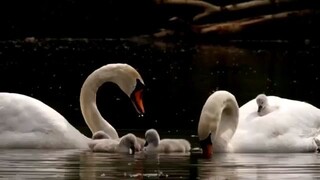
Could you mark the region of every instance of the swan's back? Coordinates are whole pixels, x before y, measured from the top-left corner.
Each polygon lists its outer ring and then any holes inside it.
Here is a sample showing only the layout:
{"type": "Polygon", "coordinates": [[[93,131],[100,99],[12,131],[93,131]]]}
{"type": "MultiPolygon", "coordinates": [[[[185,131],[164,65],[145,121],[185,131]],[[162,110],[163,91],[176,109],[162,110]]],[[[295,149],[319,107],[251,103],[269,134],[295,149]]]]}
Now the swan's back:
{"type": "Polygon", "coordinates": [[[86,142],[87,140],[81,133],[68,123],[68,121],[60,114],[50,107],[38,100],[24,95],[13,93],[0,93],[0,148],[87,148],[86,142]]]}
{"type": "Polygon", "coordinates": [[[257,117],[252,114],[257,114],[257,105],[255,104],[255,100],[252,100],[240,107],[240,115],[239,120],[242,124],[242,122],[249,122],[254,119],[255,120],[272,120],[276,122],[280,121],[288,123],[290,122],[306,124],[312,127],[320,127],[320,110],[316,107],[308,103],[300,101],[287,99],[274,96],[268,96],[268,101],[271,106],[276,106],[279,108],[266,115],[261,117],[257,117]]]}
{"type": "Polygon", "coordinates": [[[257,116],[257,107],[255,99],[252,100],[240,107],[239,125],[237,131],[231,143],[238,152],[303,152],[314,151],[315,145],[313,142],[313,138],[319,134],[320,126],[320,110],[310,104],[304,102],[293,100],[272,96],[268,96],[268,101],[271,106],[277,106],[279,108],[263,116],[257,116]]]}

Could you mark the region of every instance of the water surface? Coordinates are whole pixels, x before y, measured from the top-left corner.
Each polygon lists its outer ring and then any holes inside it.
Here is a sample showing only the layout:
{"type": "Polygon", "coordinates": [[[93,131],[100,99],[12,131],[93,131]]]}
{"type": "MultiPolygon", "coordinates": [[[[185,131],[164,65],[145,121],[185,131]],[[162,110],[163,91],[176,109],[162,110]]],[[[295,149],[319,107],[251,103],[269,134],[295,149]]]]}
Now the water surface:
{"type": "Polygon", "coordinates": [[[45,179],[49,178],[60,179],[218,179],[216,180],[225,179],[316,179],[320,178],[320,155],[315,153],[281,154],[240,154],[234,153],[216,154],[210,159],[203,159],[198,153],[168,154],[149,154],[137,153],[133,155],[106,153],[94,153],[89,151],[71,150],[0,150],[0,179],[45,179]]]}

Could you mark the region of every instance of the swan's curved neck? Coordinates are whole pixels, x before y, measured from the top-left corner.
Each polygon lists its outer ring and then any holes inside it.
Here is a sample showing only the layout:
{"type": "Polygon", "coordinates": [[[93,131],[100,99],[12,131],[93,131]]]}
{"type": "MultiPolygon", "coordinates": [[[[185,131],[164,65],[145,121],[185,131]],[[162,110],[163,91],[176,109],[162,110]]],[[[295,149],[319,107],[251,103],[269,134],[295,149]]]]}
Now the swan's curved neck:
{"type": "Polygon", "coordinates": [[[85,81],[81,89],[80,98],[80,103],[81,111],[86,122],[92,133],[94,133],[101,130],[107,133],[111,138],[115,139],[119,138],[117,131],[103,118],[98,109],[96,103],[96,94],[100,86],[106,82],[115,82],[115,75],[111,73],[106,73],[105,71],[103,76],[102,77],[100,71],[103,71],[100,69],[98,69],[88,76],[88,77],[85,81]]]}
{"type": "Polygon", "coordinates": [[[198,133],[200,140],[205,140],[211,133],[211,137],[212,145],[215,151],[223,150],[226,149],[229,142],[236,130],[238,124],[239,110],[238,104],[233,95],[223,94],[223,96],[214,95],[210,97],[205,104],[202,110],[199,123],[198,129],[198,133]]]}

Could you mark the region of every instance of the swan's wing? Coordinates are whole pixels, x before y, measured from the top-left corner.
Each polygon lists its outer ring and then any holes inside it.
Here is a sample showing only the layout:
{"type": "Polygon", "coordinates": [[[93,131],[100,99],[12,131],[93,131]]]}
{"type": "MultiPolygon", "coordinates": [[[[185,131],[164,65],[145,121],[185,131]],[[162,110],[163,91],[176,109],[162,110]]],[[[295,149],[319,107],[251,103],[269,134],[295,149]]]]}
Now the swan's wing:
{"type": "Polygon", "coordinates": [[[53,109],[40,101],[24,95],[12,93],[0,93],[0,147],[13,148],[38,148],[42,147],[47,148],[68,148],[83,147],[87,146],[83,135],[71,125],[68,122],[63,116],[53,109]]]}
{"type": "Polygon", "coordinates": [[[256,105],[255,100],[252,100],[240,107],[239,116],[239,123],[245,124],[248,126],[255,124],[259,124],[266,125],[271,124],[268,126],[277,126],[291,128],[302,129],[298,126],[301,126],[311,128],[320,128],[320,110],[310,104],[304,102],[282,98],[277,97],[273,96],[268,96],[268,99],[271,106],[277,107],[277,109],[270,113],[264,116],[257,116],[256,109],[256,105]]]}
{"type": "Polygon", "coordinates": [[[254,110],[249,108],[253,108],[253,102],[251,101],[242,107],[240,109],[240,120],[242,124],[241,128],[239,128],[233,138],[231,143],[237,150],[246,152],[250,151],[255,152],[259,151],[264,152],[303,152],[312,151],[314,148],[314,144],[312,140],[316,135],[320,128],[320,110],[317,108],[307,103],[303,102],[275,97],[268,97],[270,104],[280,107],[278,109],[264,116],[253,116],[252,114],[254,110]]]}

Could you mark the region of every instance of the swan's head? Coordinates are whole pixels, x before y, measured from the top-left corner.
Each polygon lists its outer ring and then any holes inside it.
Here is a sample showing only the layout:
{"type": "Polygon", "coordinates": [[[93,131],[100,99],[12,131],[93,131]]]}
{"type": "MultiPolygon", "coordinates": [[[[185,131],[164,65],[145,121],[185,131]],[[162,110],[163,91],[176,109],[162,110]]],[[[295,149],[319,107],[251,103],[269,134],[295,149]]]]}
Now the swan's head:
{"type": "Polygon", "coordinates": [[[260,112],[267,107],[268,103],[267,96],[264,94],[259,94],[256,98],[256,102],[258,106],[258,112],[257,110],[258,114],[260,112]]]}
{"type": "Polygon", "coordinates": [[[148,146],[156,147],[158,146],[160,141],[160,137],[158,133],[155,129],[150,129],[146,131],[145,136],[145,141],[144,150],[147,150],[148,146]]]}
{"type": "Polygon", "coordinates": [[[142,93],[144,88],[144,82],[137,70],[135,69],[131,66],[127,64],[117,63],[113,64],[109,64],[102,67],[97,70],[96,71],[96,76],[103,81],[106,79],[118,85],[121,90],[132,100],[134,106],[138,113],[142,114],[144,113],[144,109],[142,97],[142,93]]]}
{"type": "Polygon", "coordinates": [[[207,157],[211,157],[213,151],[223,151],[226,146],[228,142],[232,137],[235,131],[238,124],[239,108],[236,100],[234,96],[230,93],[226,91],[217,91],[209,97],[204,105],[201,113],[199,122],[198,127],[198,136],[200,141],[200,145],[203,151],[203,155],[207,157]]]}
{"type": "Polygon", "coordinates": [[[140,149],[140,145],[138,144],[137,139],[135,135],[131,133],[129,133],[127,134],[122,137],[121,138],[119,145],[119,152],[129,153],[130,154],[134,154],[136,150],[139,150],[140,149]]]}

